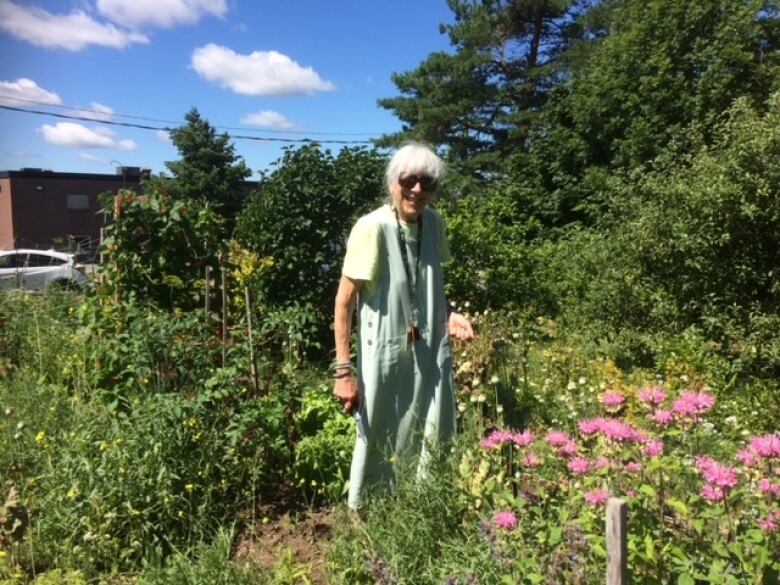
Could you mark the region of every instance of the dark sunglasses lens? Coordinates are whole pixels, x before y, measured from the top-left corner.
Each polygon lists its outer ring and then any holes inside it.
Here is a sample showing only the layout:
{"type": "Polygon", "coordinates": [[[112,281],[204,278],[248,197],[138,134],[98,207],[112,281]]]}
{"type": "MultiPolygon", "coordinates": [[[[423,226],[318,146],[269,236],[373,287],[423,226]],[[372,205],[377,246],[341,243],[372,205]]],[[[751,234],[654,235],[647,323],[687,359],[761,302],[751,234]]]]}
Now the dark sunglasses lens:
{"type": "Polygon", "coordinates": [[[433,177],[427,176],[421,176],[419,180],[421,187],[426,191],[435,191],[437,186],[437,182],[433,177]]]}
{"type": "Polygon", "coordinates": [[[412,189],[418,182],[424,191],[434,191],[438,185],[434,177],[411,175],[409,176],[399,178],[399,183],[403,188],[412,189]]]}

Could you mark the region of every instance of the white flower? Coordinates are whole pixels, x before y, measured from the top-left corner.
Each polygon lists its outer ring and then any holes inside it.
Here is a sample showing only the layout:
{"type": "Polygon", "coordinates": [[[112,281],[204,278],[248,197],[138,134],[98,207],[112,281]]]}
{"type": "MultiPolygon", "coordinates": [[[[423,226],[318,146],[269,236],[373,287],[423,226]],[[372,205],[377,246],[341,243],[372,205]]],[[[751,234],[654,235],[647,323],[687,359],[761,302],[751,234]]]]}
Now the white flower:
{"type": "Polygon", "coordinates": [[[586,384],[587,381],[585,377],[580,377],[578,381],[579,386],[580,385],[582,385],[586,384]]]}
{"type": "Polygon", "coordinates": [[[573,381],[569,381],[569,382],[567,386],[567,390],[571,391],[576,390],[577,386],[577,384],[573,381]]]}
{"type": "Polygon", "coordinates": [[[500,381],[498,376],[496,375],[495,375],[491,377],[490,382],[492,384],[498,384],[499,382],[500,381]]]}
{"type": "Polygon", "coordinates": [[[498,405],[496,409],[498,414],[503,413],[503,409],[504,410],[502,405],[498,405]]]}
{"type": "Polygon", "coordinates": [[[735,415],[731,415],[731,416],[724,418],[724,422],[728,423],[728,424],[736,426],[738,421],[737,417],[735,415]]]}

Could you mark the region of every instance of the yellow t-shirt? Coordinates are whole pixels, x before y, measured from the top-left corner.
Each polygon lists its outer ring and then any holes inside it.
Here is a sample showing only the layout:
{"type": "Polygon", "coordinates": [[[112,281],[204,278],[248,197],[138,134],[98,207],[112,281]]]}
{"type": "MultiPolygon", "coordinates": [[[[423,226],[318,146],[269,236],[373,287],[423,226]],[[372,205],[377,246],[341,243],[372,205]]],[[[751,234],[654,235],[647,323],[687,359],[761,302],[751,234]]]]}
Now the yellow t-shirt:
{"type": "MultiPolygon", "coordinates": [[[[374,291],[378,276],[377,271],[378,265],[380,228],[377,220],[381,217],[379,213],[394,215],[390,205],[386,205],[374,212],[360,218],[356,223],[351,232],[348,240],[346,253],[342,270],[343,275],[355,280],[364,281],[363,290],[370,296],[374,291]]],[[[432,227],[438,240],[439,260],[443,263],[450,261],[451,257],[444,224],[439,217],[432,227]]],[[[418,224],[399,221],[401,227],[407,240],[414,243],[417,239],[418,224]]],[[[431,229],[426,222],[425,229],[431,229]]]]}

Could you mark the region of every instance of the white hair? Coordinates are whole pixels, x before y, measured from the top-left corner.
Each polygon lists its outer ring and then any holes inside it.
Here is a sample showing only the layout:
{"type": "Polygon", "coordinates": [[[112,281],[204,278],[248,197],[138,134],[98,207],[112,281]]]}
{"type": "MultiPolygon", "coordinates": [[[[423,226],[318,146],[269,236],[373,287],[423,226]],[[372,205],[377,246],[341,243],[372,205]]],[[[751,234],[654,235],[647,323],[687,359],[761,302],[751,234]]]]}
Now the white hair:
{"type": "Polygon", "coordinates": [[[389,193],[402,175],[412,174],[429,176],[438,181],[443,177],[445,170],[445,164],[432,149],[422,143],[414,142],[409,142],[394,153],[387,166],[385,174],[386,187],[389,193]]]}

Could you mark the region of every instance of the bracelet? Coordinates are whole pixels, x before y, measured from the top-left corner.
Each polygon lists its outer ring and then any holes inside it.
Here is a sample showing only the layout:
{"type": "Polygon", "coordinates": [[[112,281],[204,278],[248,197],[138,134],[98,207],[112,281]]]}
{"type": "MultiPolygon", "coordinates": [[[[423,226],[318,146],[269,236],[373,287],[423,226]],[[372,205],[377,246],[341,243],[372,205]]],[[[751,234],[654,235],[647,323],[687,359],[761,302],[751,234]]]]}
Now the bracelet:
{"type": "Polygon", "coordinates": [[[333,379],[340,379],[350,377],[354,376],[353,375],[352,371],[350,371],[332,376],[333,379]]]}
{"type": "Polygon", "coordinates": [[[329,367],[329,371],[347,370],[354,371],[354,367],[351,362],[333,362],[329,367]]]}

